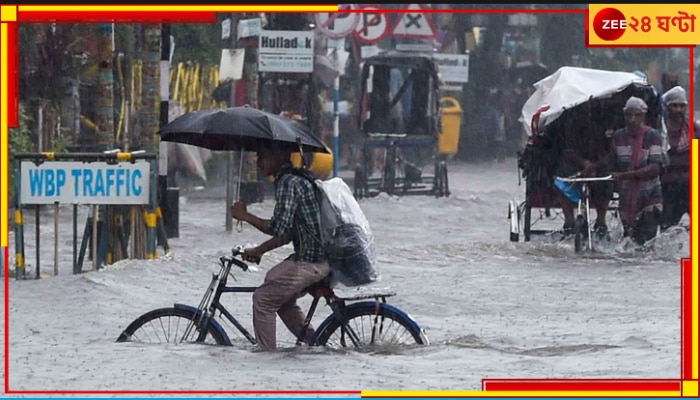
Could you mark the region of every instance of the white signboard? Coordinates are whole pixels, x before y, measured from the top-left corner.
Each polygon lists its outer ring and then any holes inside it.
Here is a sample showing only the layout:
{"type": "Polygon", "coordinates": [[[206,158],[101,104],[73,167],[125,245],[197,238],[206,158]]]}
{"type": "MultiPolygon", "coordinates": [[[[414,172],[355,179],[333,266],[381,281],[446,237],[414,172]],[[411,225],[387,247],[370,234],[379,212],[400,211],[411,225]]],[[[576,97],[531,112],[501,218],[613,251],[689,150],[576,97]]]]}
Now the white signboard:
{"type": "Polygon", "coordinates": [[[395,47],[396,51],[419,52],[427,52],[431,53],[434,51],[434,47],[432,44],[422,43],[397,43],[395,47]]]}
{"type": "Polygon", "coordinates": [[[239,38],[251,37],[259,35],[262,29],[262,22],[261,18],[250,19],[240,20],[238,23],[237,34],[239,38]]]}
{"type": "Polygon", "coordinates": [[[56,202],[74,204],[112,204],[116,205],[137,204],[149,204],[150,174],[150,167],[147,161],[123,162],[115,164],[109,164],[105,162],[89,162],[46,161],[37,166],[31,161],[22,161],[21,166],[21,187],[20,200],[21,204],[52,204],[56,202]]]}
{"type": "Polygon", "coordinates": [[[222,40],[228,39],[230,37],[231,29],[231,20],[229,19],[225,19],[222,23],[222,37],[221,35],[222,40]]]}
{"type": "Polygon", "coordinates": [[[439,72],[443,81],[451,83],[467,83],[469,76],[469,55],[467,54],[462,55],[456,54],[448,54],[434,53],[433,58],[438,65],[439,72]]]}
{"type": "Polygon", "coordinates": [[[371,57],[378,55],[381,51],[378,46],[374,45],[369,45],[371,46],[361,46],[361,59],[364,60],[371,57]]]}
{"type": "Polygon", "coordinates": [[[245,55],[245,48],[240,49],[222,49],[222,52],[219,69],[219,81],[223,82],[229,79],[236,80],[240,80],[242,76],[243,67],[245,55]]]}
{"type": "Polygon", "coordinates": [[[258,68],[260,72],[277,72],[308,73],[313,72],[314,56],[314,32],[310,31],[272,31],[262,30],[260,36],[258,54],[258,68]]]}

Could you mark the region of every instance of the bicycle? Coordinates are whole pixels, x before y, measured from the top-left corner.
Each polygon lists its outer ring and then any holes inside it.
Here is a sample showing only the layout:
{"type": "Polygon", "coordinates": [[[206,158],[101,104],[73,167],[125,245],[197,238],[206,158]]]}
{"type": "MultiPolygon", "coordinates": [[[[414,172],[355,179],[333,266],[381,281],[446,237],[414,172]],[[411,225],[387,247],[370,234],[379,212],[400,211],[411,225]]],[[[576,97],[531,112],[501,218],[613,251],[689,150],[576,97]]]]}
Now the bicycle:
{"type": "MultiPolygon", "coordinates": [[[[346,347],[354,347],[359,348],[377,345],[428,345],[429,341],[424,331],[410,315],[386,302],[386,298],[397,294],[392,292],[367,294],[348,297],[338,297],[328,284],[330,280],[326,279],[311,286],[303,292],[313,295],[313,300],[307,314],[301,331],[296,334],[296,346],[303,344],[303,334],[309,326],[321,298],[325,299],[332,312],[319,326],[309,344],[313,346],[346,347]],[[370,332],[365,332],[364,328],[370,328],[370,332]],[[375,301],[359,301],[373,299],[375,301]]],[[[220,271],[212,275],[212,280],[201,301],[197,307],[176,303],[173,307],[156,309],[145,313],[133,321],[118,337],[117,342],[164,343],[182,343],[186,342],[205,343],[228,346],[233,345],[228,335],[216,318],[216,313],[227,320],[252,344],[256,345],[256,339],[220,302],[221,295],[225,293],[253,293],[258,287],[236,286],[228,286],[227,282],[229,275],[235,280],[230,268],[234,265],[245,271],[249,270],[248,265],[235,257],[242,255],[243,250],[240,246],[232,250],[232,255],[219,257],[220,271]],[[184,332],[180,335],[179,331],[181,319],[187,321],[184,332]]]]}
{"type": "Polygon", "coordinates": [[[589,183],[599,181],[613,181],[612,175],[601,177],[581,177],[578,173],[570,177],[556,177],[554,181],[558,181],[571,184],[569,187],[559,187],[572,201],[571,193],[565,193],[572,189],[572,185],[576,183],[581,183],[580,194],[574,193],[575,198],[578,194],[577,207],[577,214],[574,223],[574,242],[575,252],[580,252],[582,249],[582,239],[585,232],[588,243],[588,250],[592,250],[593,236],[593,232],[590,217],[590,203],[589,198],[590,192],[589,183]]]}

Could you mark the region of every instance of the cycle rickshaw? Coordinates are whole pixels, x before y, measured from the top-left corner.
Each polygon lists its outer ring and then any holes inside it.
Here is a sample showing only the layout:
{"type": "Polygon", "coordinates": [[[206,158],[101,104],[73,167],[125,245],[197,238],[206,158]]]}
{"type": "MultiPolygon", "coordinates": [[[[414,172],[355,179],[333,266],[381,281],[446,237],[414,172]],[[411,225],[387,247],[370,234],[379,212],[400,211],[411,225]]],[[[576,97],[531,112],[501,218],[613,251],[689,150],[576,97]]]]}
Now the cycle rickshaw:
{"type": "MultiPolygon", "coordinates": [[[[555,184],[557,166],[563,156],[564,136],[566,129],[571,129],[572,123],[577,125],[578,132],[587,135],[602,135],[624,127],[624,118],[622,110],[627,99],[632,96],[642,98],[649,107],[646,124],[654,128],[661,129],[661,107],[658,94],[653,86],[647,82],[645,77],[633,73],[569,67],[562,67],[553,74],[534,84],[536,90],[522,108],[521,121],[529,134],[529,139],[523,151],[518,153],[518,167],[520,176],[525,180],[525,200],[512,199],[509,204],[508,217],[510,221],[510,241],[519,242],[521,233],[527,243],[533,235],[551,235],[561,231],[563,219],[559,189],[555,184]]],[[[586,189],[578,208],[577,223],[574,228],[576,251],[580,251],[586,240],[588,249],[592,248],[589,219],[590,211],[587,201],[587,186],[592,179],[571,179],[577,177],[558,177],[576,186],[576,190],[586,189]]],[[[614,193],[609,206],[608,217],[618,219],[618,194],[614,193]]]]}
{"type": "Polygon", "coordinates": [[[364,61],[362,72],[360,97],[362,104],[357,115],[360,133],[363,137],[360,164],[355,168],[354,193],[357,198],[374,196],[381,192],[404,195],[413,194],[428,194],[440,197],[449,195],[446,163],[438,156],[438,140],[441,129],[438,68],[431,56],[406,53],[388,52],[371,57],[364,61]]]}

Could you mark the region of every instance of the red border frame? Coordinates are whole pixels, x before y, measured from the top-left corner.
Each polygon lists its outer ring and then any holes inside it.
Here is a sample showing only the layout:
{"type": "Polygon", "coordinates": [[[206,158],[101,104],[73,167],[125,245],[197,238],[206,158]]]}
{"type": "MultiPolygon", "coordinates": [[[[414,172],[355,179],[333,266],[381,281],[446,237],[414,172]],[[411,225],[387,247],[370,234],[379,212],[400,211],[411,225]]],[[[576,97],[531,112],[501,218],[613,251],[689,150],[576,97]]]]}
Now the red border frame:
{"type": "MultiPolygon", "coordinates": [[[[521,391],[622,391],[635,390],[674,391],[682,389],[682,380],[692,379],[692,355],[697,351],[688,340],[692,334],[692,319],[683,316],[692,311],[692,285],[688,284],[693,276],[691,259],[681,259],[681,362],[679,379],[599,379],[595,380],[581,379],[550,380],[542,379],[482,379],[482,390],[521,391]]],[[[296,394],[341,394],[356,395],[361,394],[360,390],[270,390],[202,391],[112,390],[108,391],[98,390],[57,391],[45,390],[9,390],[9,275],[9,248],[4,248],[4,255],[6,261],[5,272],[5,393],[10,394],[269,394],[289,395],[296,394]]],[[[99,17],[121,23],[193,22],[198,23],[211,23],[216,21],[216,13],[208,12],[175,11],[164,13],[129,11],[91,14],[90,22],[96,22],[99,17]]],[[[8,39],[18,44],[18,23],[36,23],[45,22],[49,18],[59,23],[86,22],[86,12],[30,12],[17,12],[17,22],[8,24],[8,39]]],[[[587,47],[690,47],[690,90],[693,94],[694,82],[694,74],[693,45],[635,46],[590,46],[588,39],[588,9],[576,10],[537,10],[513,9],[511,10],[451,10],[450,13],[584,13],[586,18],[584,32],[587,47]]],[[[15,83],[8,86],[8,122],[10,127],[18,127],[18,63],[17,46],[13,46],[8,49],[9,80],[14,75],[15,83]]],[[[379,10],[385,13],[402,13],[404,10],[379,10]]],[[[444,12],[440,10],[425,10],[425,13],[444,12]]],[[[693,95],[690,102],[692,117],[693,95]]],[[[376,12],[376,10],[368,11],[357,10],[360,12],[376,12]]],[[[693,239],[691,230],[691,244],[693,239]]]]}

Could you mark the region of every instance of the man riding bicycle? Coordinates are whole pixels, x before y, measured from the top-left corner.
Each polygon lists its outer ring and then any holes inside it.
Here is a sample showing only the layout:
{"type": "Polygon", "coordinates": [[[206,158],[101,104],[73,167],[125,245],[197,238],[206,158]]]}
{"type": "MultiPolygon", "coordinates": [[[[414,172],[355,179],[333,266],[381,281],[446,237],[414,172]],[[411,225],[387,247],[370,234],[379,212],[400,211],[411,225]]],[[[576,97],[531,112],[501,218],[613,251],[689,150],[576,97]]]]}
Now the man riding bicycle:
{"type": "MultiPolygon", "coordinates": [[[[554,176],[567,177],[580,173],[582,177],[600,177],[610,175],[610,155],[612,151],[612,146],[608,131],[603,129],[610,124],[601,125],[592,124],[588,121],[584,121],[572,116],[565,122],[564,143],[564,150],[554,176]]],[[[597,236],[601,238],[607,235],[608,229],[606,222],[608,207],[614,191],[614,186],[612,182],[601,181],[589,183],[591,203],[596,210],[596,219],[594,230],[597,236]]],[[[563,193],[559,192],[560,202],[565,219],[563,233],[569,235],[574,233],[574,212],[576,204],[563,193]]]]}
{"type": "MultiPolygon", "coordinates": [[[[253,293],[253,321],[256,340],[262,349],[273,351],[276,347],[276,312],[295,337],[304,326],[304,315],[296,300],[309,286],[322,280],[330,274],[330,268],[320,241],[320,209],[313,182],[292,173],[294,167],[289,159],[293,150],[287,145],[276,144],[258,151],[257,165],[265,175],[275,177],[275,206],[272,217],[268,220],[260,218],[248,212],[245,204],[237,201],[232,207],[232,217],[248,223],[272,238],[254,248],[246,249],[242,256],[244,260],[259,263],[263,254],[293,241],[294,253],[276,266],[269,270],[262,285],[253,293]]],[[[307,344],[314,334],[314,330],[310,325],[302,336],[307,344]]]]}

